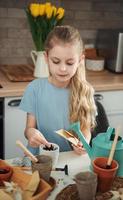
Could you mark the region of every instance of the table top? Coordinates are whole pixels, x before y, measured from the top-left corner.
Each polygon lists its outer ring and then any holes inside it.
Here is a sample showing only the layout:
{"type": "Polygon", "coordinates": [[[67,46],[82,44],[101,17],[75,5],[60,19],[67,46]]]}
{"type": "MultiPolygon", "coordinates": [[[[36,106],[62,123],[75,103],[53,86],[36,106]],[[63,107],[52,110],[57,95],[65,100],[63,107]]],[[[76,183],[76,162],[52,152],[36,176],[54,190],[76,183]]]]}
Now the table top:
{"type": "MultiPolygon", "coordinates": [[[[77,155],[74,151],[70,151],[68,152],[62,152],[60,153],[58,162],[56,167],[64,168],[65,165],[68,165],[68,175],[65,175],[65,173],[60,171],[52,171],[51,176],[52,177],[56,180],[56,186],[54,190],[51,193],[47,200],[51,200],[55,199],[56,195],[64,188],[68,185],[74,183],[75,183],[73,179],[75,174],[82,171],[89,171],[90,165],[90,160],[87,154],[79,155],[77,155]]],[[[13,160],[14,159],[11,159],[6,161],[10,164],[12,164],[13,160]]]]}
{"type": "Polygon", "coordinates": [[[55,199],[56,195],[64,188],[68,185],[76,182],[73,181],[73,179],[75,174],[82,171],[88,171],[90,166],[90,160],[87,154],[81,155],[74,154],[76,153],[72,151],[68,152],[64,152],[60,153],[59,160],[57,166],[57,167],[61,167],[63,168],[67,163],[68,167],[68,176],[63,173],[65,172],[58,172],[52,171],[51,176],[55,179],[57,183],[57,187],[53,190],[51,194],[48,198],[48,200],[52,200],[55,199]]]}

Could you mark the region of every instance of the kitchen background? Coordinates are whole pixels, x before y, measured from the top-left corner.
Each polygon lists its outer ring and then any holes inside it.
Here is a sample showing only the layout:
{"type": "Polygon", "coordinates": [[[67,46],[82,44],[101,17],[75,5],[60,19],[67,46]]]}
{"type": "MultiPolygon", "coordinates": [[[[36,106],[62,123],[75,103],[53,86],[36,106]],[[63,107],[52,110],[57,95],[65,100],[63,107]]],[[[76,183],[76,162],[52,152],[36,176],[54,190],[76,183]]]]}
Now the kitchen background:
{"type": "MultiPolygon", "coordinates": [[[[123,28],[123,0],[102,0],[104,1],[98,0],[75,0],[77,1],[71,0],[52,0],[51,2],[57,6],[62,6],[65,10],[65,15],[64,24],[68,24],[73,25],[78,28],[86,44],[94,44],[96,38],[98,28],[111,29],[123,28]]],[[[27,20],[24,9],[30,2],[36,2],[32,0],[0,0],[0,64],[24,64],[32,62],[30,55],[30,51],[35,48],[31,36],[27,20]]],[[[41,2],[47,2],[45,1],[38,1],[41,2]]]]}
{"type": "MultiPolygon", "coordinates": [[[[26,113],[18,109],[19,104],[26,86],[28,84],[27,77],[30,78],[29,69],[27,74],[25,70],[27,69],[24,64],[32,63],[30,53],[32,49],[35,49],[29,28],[29,26],[24,9],[30,3],[36,1],[32,0],[0,0],[0,85],[1,85],[0,94],[0,133],[1,137],[0,144],[0,158],[8,158],[15,157],[22,155],[22,151],[18,149],[15,144],[16,140],[20,139],[26,146],[27,142],[24,136],[24,131],[26,120],[26,113]],[[3,74],[2,71],[2,67],[5,69],[7,67],[1,66],[6,63],[11,69],[12,76],[7,79],[7,72],[3,74]],[[22,72],[21,76],[17,76],[17,71],[22,72]],[[20,64],[23,69],[19,71],[18,64],[20,64]],[[14,81],[17,80],[17,82],[12,82],[14,76],[14,81]],[[24,82],[25,77],[26,81],[24,82]]],[[[64,24],[68,24],[73,25],[78,28],[86,45],[94,46],[91,44],[95,44],[97,36],[98,29],[105,29],[103,30],[112,29],[112,30],[119,29],[123,29],[123,0],[61,0],[53,0],[50,2],[57,6],[62,6],[65,10],[65,15],[64,24]]],[[[110,126],[115,127],[123,122],[123,75],[115,74],[108,72],[103,71],[98,74],[94,73],[88,77],[90,81],[95,87],[96,94],[101,98],[100,102],[101,102],[105,109],[110,123],[110,126]]],[[[123,135],[123,128],[122,126],[121,134],[123,135]]],[[[44,3],[47,1],[39,1],[44,3]]],[[[113,43],[114,45],[114,38],[113,43]]],[[[31,77],[32,79],[32,72],[31,77]]]]}

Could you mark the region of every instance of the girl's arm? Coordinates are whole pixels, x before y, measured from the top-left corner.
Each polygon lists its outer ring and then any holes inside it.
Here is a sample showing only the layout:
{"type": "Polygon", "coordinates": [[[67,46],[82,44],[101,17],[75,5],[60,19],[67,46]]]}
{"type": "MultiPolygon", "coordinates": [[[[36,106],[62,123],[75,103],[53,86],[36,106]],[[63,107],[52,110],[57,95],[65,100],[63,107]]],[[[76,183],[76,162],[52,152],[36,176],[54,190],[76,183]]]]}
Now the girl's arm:
{"type": "Polygon", "coordinates": [[[25,136],[28,140],[30,146],[33,147],[38,147],[42,144],[46,145],[46,146],[50,147],[50,143],[48,142],[40,131],[36,129],[36,119],[34,115],[29,113],[28,112],[27,117],[26,126],[24,134],[25,134],[25,136]]]}

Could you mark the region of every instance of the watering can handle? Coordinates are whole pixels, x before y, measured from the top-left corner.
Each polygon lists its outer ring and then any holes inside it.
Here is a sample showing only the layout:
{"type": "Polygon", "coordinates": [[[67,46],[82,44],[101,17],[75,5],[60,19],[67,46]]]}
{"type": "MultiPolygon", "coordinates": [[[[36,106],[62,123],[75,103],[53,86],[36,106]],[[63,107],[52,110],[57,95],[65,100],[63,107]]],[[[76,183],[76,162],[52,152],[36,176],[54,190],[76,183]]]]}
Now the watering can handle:
{"type": "Polygon", "coordinates": [[[109,142],[110,140],[111,135],[115,132],[115,128],[108,127],[107,131],[106,132],[105,142],[109,142]]]}
{"type": "Polygon", "coordinates": [[[36,58],[34,57],[37,57],[37,52],[34,50],[32,50],[31,53],[30,52],[34,65],[36,64],[36,58]]]}

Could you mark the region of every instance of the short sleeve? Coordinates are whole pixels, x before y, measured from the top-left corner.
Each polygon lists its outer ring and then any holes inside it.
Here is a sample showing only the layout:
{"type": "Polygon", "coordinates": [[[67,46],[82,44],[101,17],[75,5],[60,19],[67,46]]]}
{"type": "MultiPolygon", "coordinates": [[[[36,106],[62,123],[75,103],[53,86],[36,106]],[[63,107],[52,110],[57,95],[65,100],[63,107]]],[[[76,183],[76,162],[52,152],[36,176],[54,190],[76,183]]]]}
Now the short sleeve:
{"type": "Polygon", "coordinates": [[[35,107],[35,93],[34,82],[31,82],[27,87],[22,98],[19,108],[20,109],[28,113],[31,113],[35,115],[36,110],[35,107]]]}

